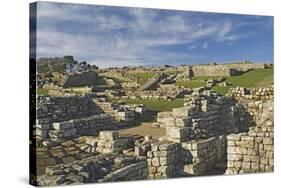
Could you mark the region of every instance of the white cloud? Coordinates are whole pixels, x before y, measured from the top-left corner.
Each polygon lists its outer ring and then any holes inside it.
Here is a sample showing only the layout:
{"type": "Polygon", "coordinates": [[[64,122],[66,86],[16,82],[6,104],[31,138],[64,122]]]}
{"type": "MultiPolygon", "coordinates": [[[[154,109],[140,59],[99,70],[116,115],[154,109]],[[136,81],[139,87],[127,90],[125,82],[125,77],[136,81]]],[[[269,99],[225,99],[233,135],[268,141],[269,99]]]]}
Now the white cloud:
{"type": "Polygon", "coordinates": [[[203,43],[202,48],[207,49],[210,43],[214,41],[219,43],[224,42],[233,42],[240,39],[242,36],[234,32],[239,25],[235,24],[228,20],[219,21],[208,19],[208,17],[196,18],[190,13],[190,15],[181,13],[177,14],[171,13],[163,14],[163,10],[157,10],[133,8],[123,8],[120,14],[113,12],[112,10],[116,11],[118,8],[95,6],[79,5],[59,4],[40,2],[38,8],[38,19],[37,44],[37,52],[38,56],[57,56],[72,55],[81,60],[87,60],[92,63],[102,66],[133,65],[150,64],[164,62],[183,62],[187,59],[199,59],[190,54],[182,53],[169,53],[159,50],[158,47],[162,47],[166,45],[190,44],[189,50],[197,49],[196,42],[203,43]],[[71,28],[67,30],[63,28],[71,28]]]}

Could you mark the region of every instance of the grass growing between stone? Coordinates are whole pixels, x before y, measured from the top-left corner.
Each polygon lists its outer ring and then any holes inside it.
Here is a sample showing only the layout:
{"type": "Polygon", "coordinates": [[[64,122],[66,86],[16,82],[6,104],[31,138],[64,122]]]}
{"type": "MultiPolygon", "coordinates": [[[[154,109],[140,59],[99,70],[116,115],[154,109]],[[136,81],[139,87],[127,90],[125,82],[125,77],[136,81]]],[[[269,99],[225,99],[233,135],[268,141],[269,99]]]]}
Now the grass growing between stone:
{"type": "Polygon", "coordinates": [[[273,69],[255,69],[241,75],[237,76],[227,77],[226,80],[227,82],[231,84],[231,85],[224,87],[214,86],[212,89],[216,91],[221,94],[225,95],[229,90],[232,87],[238,87],[236,86],[245,87],[266,87],[272,84],[273,82],[273,69]]]}
{"type": "Polygon", "coordinates": [[[147,100],[141,99],[126,99],[124,102],[128,104],[144,104],[148,110],[157,111],[170,111],[174,108],[184,107],[183,106],[184,102],[183,98],[179,98],[172,101],[168,101],[157,99],[151,99],[147,100]]]}

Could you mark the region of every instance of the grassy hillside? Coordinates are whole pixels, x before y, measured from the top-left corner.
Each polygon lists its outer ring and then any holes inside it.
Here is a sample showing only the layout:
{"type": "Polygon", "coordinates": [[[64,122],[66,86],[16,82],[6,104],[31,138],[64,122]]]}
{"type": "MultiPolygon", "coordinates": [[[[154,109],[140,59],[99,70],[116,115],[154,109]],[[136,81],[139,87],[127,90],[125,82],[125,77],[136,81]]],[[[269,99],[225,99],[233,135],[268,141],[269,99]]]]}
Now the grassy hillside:
{"type": "Polygon", "coordinates": [[[244,87],[263,87],[271,85],[273,82],[273,69],[256,69],[239,76],[226,77],[226,81],[233,85],[223,87],[216,86],[212,89],[222,94],[226,94],[231,87],[235,87],[239,86],[244,87]]]}

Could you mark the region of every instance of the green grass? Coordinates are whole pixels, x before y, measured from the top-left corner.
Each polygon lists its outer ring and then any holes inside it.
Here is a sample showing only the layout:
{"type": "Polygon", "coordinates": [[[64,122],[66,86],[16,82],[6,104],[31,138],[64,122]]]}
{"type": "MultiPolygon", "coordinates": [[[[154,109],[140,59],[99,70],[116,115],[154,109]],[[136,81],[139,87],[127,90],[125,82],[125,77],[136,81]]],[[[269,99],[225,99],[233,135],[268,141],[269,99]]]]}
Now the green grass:
{"type": "Polygon", "coordinates": [[[37,95],[48,95],[48,91],[50,91],[48,89],[38,88],[37,91],[37,95]]]}
{"type": "Polygon", "coordinates": [[[205,86],[205,82],[202,80],[179,80],[176,82],[176,86],[182,86],[188,88],[195,88],[205,86]]]}
{"type": "Polygon", "coordinates": [[[265,87],[271,85],[273,82],[273,69],[255,69],[241,75],[237,76],[228,77],[227,76],[226,81],[233,85],[224,87],[214,86],[215,87],[211,88],[219,93],[223,94],[223,95],[227,93],[231,87],[235,87],[239,86],[244,87],[265,87]]]}
{"type": "Polygon", "coordinates": [[[221,94],[224,95],[228,92],[231,87],[236,87],[234,86],[227,86],[223,87],[215,86],[211,89],[215,91],[216,91],[216,92],[221,94]]]}
{"type": "Polygon", "coordinates": [[[218,78],[222,78],[222,76],[215,76],[213,77],[207,76],[203,77],[196,77],[193,79],[198,80],[204,81],[205,80],[218,78]]]}
{"type": "Polygon", "coordinates": [[[150,79],[151,79],[156,76],[156,73],[152,72],[130,72],[126,73],[126,75],[127,77],[136,81],[140,84],[142,85],[143,84],[150,79]]]}
{"type": "Polygon", "coordinates": [[[168,101],[157,99],[151,99],[147,100],[141,99],[128,99],[124,101],[127,104],[143,104],[145,105],[147,109],[154,111],[170,111],[174,108],[175,108],[183,107],[184,100],[181,98],[179,98],[172,101],[168,101]]]}

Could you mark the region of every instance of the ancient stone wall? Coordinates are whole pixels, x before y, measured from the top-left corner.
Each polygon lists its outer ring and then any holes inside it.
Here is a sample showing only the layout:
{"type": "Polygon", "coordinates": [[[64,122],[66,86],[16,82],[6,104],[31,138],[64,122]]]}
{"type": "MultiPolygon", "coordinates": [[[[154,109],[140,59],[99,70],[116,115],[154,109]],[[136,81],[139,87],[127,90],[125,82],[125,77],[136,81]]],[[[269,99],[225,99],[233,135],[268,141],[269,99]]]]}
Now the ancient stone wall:
{"type": "Polygon", "coordinates": [[[248,132],[237,134],[232,134],[227,137],[228,140],[227,145],[227,159],[228,161],[226,174],[235,174],[257,172],[272,172],[274,168],[274,151],[273,132],[274,128],[273,117],[273,100],[268,100],[266,101],[253,101],[249,102],[243,101],[244,105],[248,104],[248,108],[252,115],[254,120],[255,124],[254,126],[250,128],[248,132]]]}
{"type": "Polygon", "coordinates": [[[104,113],[93,101],[90,97],[84,96],[74,96],[72,97],[38,97],[37,100],[38,103],[37,108],[37,121],[35,127],[35,134],[36,138],[42,140],[50,138],[53,140],[60,140],[79,136],[88,135],[96,135],[102,130],[115,129],[115,122],[113,117],[104,113]]]}
{"type": "Polygon", "coordinates": [[[56,122],[51,124],[37,124],[36,126],[35,133],[37,138],[41,140],[48,139],[46,138],[50,138],[53,140],[57,140],[57,141],[65,139],[70,138],[87,135],[98,135],[99,132],[103,130],[107,130],[114,129],[116,126],[115,122],[112,116],[105,114],[98,114],[100,115],[95,115],[85,118],[76,119],[67,121],[60,122],[56,122]]]}
{"type": "Polygon", "coordinates": [[[142,91],[138,91],[127,93],[127,95],[125,96],[120,97],[120,98],[125,99],[143,99],[148,100],[152,99],[171,100],[175,100],[173,99],[184,97],[184,95],[190,93],[190,90],[186,88],[181,88],[173,85],[167,84],[169,85],[164,85],[160,84],[160,87],[156,90],[142,91]]]}
{"type": "Polygon", "coordinates": [[[246,72],[252,69],[263,69],[265,68],[265,64],[249,63],[238,63],[236,64],[230,64],[210,65],[196,65],[192,67],[192,71],[194,76],[197,77],[204,77],[208,76],[212,77],[223,76],[231,76],[238,75],[242,72],[246,72]]]}
{"type": "Polygon", "coordinates": [[[241,87],[231,88],[229,91],[228,95],[233,97],[234,99],[239,100],[256,100],[254,101],[261,100],[266,100],[273,99],[274,95],[274,90],[273,86],[269,86],[271,87],[257,88],[249,88],[241,87]]]}
{"type": "Polygon", "coordinates": [[[203,175],[214,168],[214,166],[218,163],[227,162],[225,161],[226,157],[226,136],[222,136],[218,137],[212,137],[207,139],[199,140],[194,140],[187,142],[182,143],[182,151],[183,149],[182,159],[190,159],[191,157],[191,162],[186,161],[184,166],[183,164],[183,171],[184,175],[203,175]]]}
{"type": "Polygon", "coordinates": [[[82,159],[69,164],[61,164],[49,167],[46,168],[46,174],[39,176],[37,182],[39,186],[46,186],[69,185],[75,185],[84,183],[105,182],[111,182],[122,181],[135,180],[146,179],[147,175],[147,164],[145,159],[141,159],[134,157],[121,155],[117,156],[111,155],[102,155],[98,156],[93,156],[82,159]]]}
{"type": "Polygon", "coordinates": [[[99,78],[97,73],[93,71],[89,71],[91,72],[85,72],[77,74],[70,75],[66,80],[63,86],[65,88],[73,87],[90,86],[97,84],[101,82],[101,79],[99,78]]]}
{"type": "Polygon", "coordinates": [[[225,64],[222,66],[230,67],[228,68],[235,69],[245,72],[251,69],[264,69],[266,66],[266,64],[262,63],[235,63],[231,64],[225,64]]]}
{"type": "Polygon", "coordinates": [[[186,141],[186,138],[190,140],[196,138],[207,138],[213,136],[239,131],[241,127],[237,120],[239,113],[239,109],[231,98],[218,95],[217,93],[207,90],[196,90],[185,98],[185,107],[179,108],[175,108],[170,112],[164,112],[158,113],[157,121],[160,125],[160,127],[167,127],[167,135],[169,140],[174,141],[178,140],[178,142],[186,141]],[[186,134],[184,136],[180,134],[186,134]]]}
{"type": "Polygon", "coordinates": [[[151,179],[157,179],[175,177],[177,174],[176,168],[177,162],[178,164],[180,160],[179,155],[179,144],[173,143],[156,143],[151,146],[151,151],[148,151],[147,154],[148,174],[149,173],[148,177],[151,179]]]}
{"type": "Polygon", "coordinates": [[[36,113],[37,111],[36,118],[39,124],[46,124],[48,123],[66,121],[72,119],[76,119],[86,117],[93,115],[96,115],[102,113],[102,110],[94,103],[90,97],[85,96],[81,96],[59,97],[55,97],[39,96],[38,95],[37,100],[36,113]]]}
{"type": "Polygon", "coordinates": [[[147,158],[148,172],[148,179],[159,179],[175,177],[184,176],[205,175],[209,170],[213,169],[216,164],[221,163],[225,164],[224,167],[226,166],[226,136],[220,136],[218,137],[213,137],[206,139],[197,140],[193,140],[185,142],[177,143],[169,141],[160,141],[149,143],[150,142],[145,142],[139,146],[135,146],[135,154],[138,156],[144,156],[147,158]]]}
{"type": "Polygon", "coordinates": [[[199,66],[194,66],[192,67],[192,71],[195,77],[200,77],[213,76],[232,76],[231,72],[232,73],[233,73],[230,68],[222,65],[197,65],[199,66]]]}

